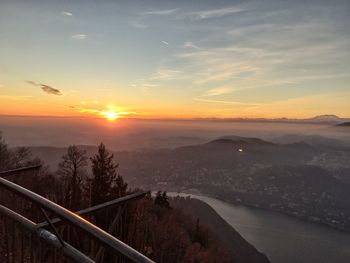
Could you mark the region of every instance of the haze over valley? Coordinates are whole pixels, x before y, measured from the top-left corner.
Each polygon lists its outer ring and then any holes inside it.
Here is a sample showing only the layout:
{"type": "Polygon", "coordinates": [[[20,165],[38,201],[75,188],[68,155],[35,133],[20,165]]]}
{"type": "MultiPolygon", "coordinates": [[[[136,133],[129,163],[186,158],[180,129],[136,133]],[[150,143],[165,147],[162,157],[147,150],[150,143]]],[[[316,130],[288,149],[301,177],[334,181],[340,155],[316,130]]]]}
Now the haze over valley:
{"type": "Polygon", "coordinates": [[[350,255],[350,0],[292,0],[215,0],[188,1],[156,0],[102,1],[0,0],[0,262],[16,263],[255,263],[350,263],[350,255]]]}

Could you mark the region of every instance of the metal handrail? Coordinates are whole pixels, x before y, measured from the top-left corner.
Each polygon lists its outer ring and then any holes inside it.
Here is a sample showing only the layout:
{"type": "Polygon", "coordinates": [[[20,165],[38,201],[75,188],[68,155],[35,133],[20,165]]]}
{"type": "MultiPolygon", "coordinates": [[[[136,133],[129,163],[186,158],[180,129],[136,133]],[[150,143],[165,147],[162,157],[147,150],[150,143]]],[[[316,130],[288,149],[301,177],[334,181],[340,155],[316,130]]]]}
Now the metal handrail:
{"type": "MultiPolygon", "coordinates": [[[[80,215],[85,215],[89,214],[93,212],[96,212],[109,207],[119,205],[127,201],[140,198],[145,196],[145,195],[150,192],[144,191],[143,192],[139,192],[125,196],[94,206],[81,210],[74,212],[76,214],[82,216],[80,215]]],[[[54,218],[49,220],[53,225],[62,221],[60,218],[54,218]]],[[[37,223],[38,227],[47,227],[49,224],[45,221],[46,222],[37,223]]]]}
{"type": "Polygon", "coordinates": [[[135,262],[140,263],[146,262],[151,263],[155,261],[153,261],[142,254],[121,241],[106,232],[70,211],[47,199],[27,189],[5,179],[0,177],[0,185],[4,187],[12,192],[16,193],[35,203],[65,220],[69,222],[98,240],[105,245],[111,248],[115,253],[120,253],[135,262]]]}
{"type": "Polygon", "coordinates": [[[33,165],[35,166],[31,166],[19,168],[14,169],[5,171],[1,171],[0,174],[0,176],[15,174],[15,173],[27,171],[31,170],[35,170],[41,168],[41,165],[33,165]]]}
{"type": "Polygon", "coordinates": [[[77,262],[88,263],[94,263],[94,261],[84,254],[69,244],[65,242],[62,245],[57,236],[46,230],[47,229],[39,228],[35,223],[21,215],[2,205],[0,205],[0,214],[7,217],[11,219],[17,223],[24,228],[37,235],[38,237],[54,247],[60,250],[63,254],[77,262]]]}

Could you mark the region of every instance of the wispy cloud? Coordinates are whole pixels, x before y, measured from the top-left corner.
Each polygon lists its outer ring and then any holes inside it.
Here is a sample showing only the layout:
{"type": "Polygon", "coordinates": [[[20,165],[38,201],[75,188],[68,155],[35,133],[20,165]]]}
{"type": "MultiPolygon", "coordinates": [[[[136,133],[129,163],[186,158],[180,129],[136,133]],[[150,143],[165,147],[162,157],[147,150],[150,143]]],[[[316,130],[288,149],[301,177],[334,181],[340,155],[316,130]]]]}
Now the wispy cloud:
{"type": "Polygon", "coordinates": [[[219,87],[210,89],[206,91],[203,95],[204,96],[216,96],[226,94],[232,93],[235,89],[232,87],[227,87],[223,86],[225,87],[219,87]]]}
{"type": "Polygon", "coordinates": [[[63,11],[62,10],[61,15],[66,16],[73,16],[73,13],[67,11],[63,11]]]}
{"type": "Polygon", "coordinates": [[[143,83],[145,84],[141,84],[145,87],[158,87],[161,85],[157,84],[143,83]]]}
{"type": "Polygon", "coordinates": [[[185,48],[194,49],[200,50],[203,48],[201,48],[190,41],[188,41],[184,43],[183,47],[185,48]]]}
{"type": "Polygon", "coordinates": [[[69,107],[81,113],[86,114],[90,114],[98,116],[105,118],[107,118],[111,116],[115,119],[119,118],[136,116],[138,115],[136,112],[132,111],[128,111],[127,109],[113,105],[110,105],[112,104],[102,106],[102,105],[95,104],[95,106],[93,107],[70,106],[69,107]]]}
{"type": "Polygon", "coordinates": [[[34,86],[41,87],[41,89],[45,92],[49,94],[60,96],[64,94],[61,91],[50,86],[49,85],[37,83],[33,81],[26,81],[26,83],[27,83],[34,86]]]}
{"type": "Polygon", "coordinates": [[[181,69],[182,73],[175,76],[186,79],[203,91],[201,96],[216,96],[233,93],[243,89],[270,88],[274,86],[284,86],[291,82],[297,82],[301,85],[307,81],[345,77],[349,76],[341,65],[346,65],[350,54],[346,48],[350,43],[345,37],[337,38],[333,35],[334,31],[327,29],[327,25],[322,25],[315,22],[296,22],[286,25],[257,23],[253,25],[249,23],[241,25],[236,29],[228,26],[211,37],[210,42],[221,42],[221,47],[211,45],[204,39],[200,39],[206,46],[198,46],[189,41],[183,44],[183,49],[163,66],[174,70],[181,69]]]}
{"type": "Polygon", "coordinates": [[[166,10],[155,10],[143,12],[140,14],[145,15],[149,15],[160,16],[164,16],[169,15],[174,13],[179,9],[168,9],[166,10]]]}
{"type": "Polygon", "coordinates": [[[170,69],[166,68],[161,68],[163,67],[159,68],[158,69],[155,74],[152,75],[150,79],[153,80],[169,80],[176,79],[182,72],[183,71],[170,69]]]}
{"type": "Polygon", "coordinates": [[[185,72],[191,72],[191,78],[194,84],[202,84],[210,82],[225,81],[244,76],[253,75],[261,70],[257,63],[249,59],[244,58],[228,48],[218,48],[196,49],[192,48],[192,51],[181,53],[175,56],[181,60],[184,60],[184,65],[183,67],[185,72]]]}
{"type": "Polygon", "coordinates": [[[149,25],[143,23],[137,22],[133,21],[135,22],[130,22],[130,25],[133,27],[140,29],[145,29],[149,28],[149,25]]]}
{"type": "Polygon", "coordinates": [[[74,34],[76,35],[72,35],[71,38],[73,39],[82,40],[87,38],[89,36],[85,34],[74,34]]]}
{"type": "Polygon", "coordinates": [[[164,45],[168,45],[170,44],[166,41],[162,40],[161,43],[163,43],[164,45]]]}
{"type": "Polygon", "coordinates": [[[154,88],[162,86],[159,84],[149,83],[145,82],[147,83],[143,83],[148,80],[145,79],[143,80],[139,80],[138,82],[130,84],[132,85],[130,86],[136,88],[143,93],[147,93],[151,91],[153,87],[154,88]]]}
{"type": "Polygon", "coordinates": [[[197,97],[192,100],[203,102],[214,103],[216,103],[229,105],[246,106],[258,106],[262,104],[254,103],[246,103],[238,101],[220,100],[210,99],[198,97],[197,97]]]}
{"type": "Polygon", "coordinates": [[[215,9],[199,11],[191,12],[187,14],[195,19],[204,19],[215,18],[224,16],[245,11],[246,10],[238,7],[227,7],[225,8],[215,9]]]}

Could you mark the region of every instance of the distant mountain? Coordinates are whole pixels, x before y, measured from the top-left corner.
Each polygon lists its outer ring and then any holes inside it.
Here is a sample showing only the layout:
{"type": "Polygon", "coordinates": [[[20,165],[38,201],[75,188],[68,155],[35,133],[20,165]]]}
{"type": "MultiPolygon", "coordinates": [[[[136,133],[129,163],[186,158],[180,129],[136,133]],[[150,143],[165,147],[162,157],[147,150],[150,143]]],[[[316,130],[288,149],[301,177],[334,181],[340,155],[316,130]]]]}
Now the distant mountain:
{"type": "Polygon", "coordinates": [[[321,115],[309,118],[300,119],[294,118],[285,118],[287,117],[279,118],[222,118],[200,119],[195,119],[198,120],[221,121],[245,122],[270,122],[275,123],[273,122],[280,123],[300,123],[331,124],[343,122],[350,121],[350,118],[341,118],[335,115],[331,114],[324,114],[326,115],[321,115]]]}
{"type": "Polygon", "coordinates": [[[257,138],[245,137],[231,135],[229,136],[225,136],[221,137],[217,140],[215,141],[222,140],[229,140],[235,142],[241,142],[249,144],[254,144],[259,145],[257,144],[264,145],[272,145],[273,143],[265,141],[261,139],[257,138]]]}
{"type": "Polygon", "coordinates": [[[318,115],[320,116],[316,116],[312,118],[307,119],[305,119],[310,121],[313,122],[341,122],[343,119],[335,115],[318,115]]]}
{"type": "Polygon", "coordinates": [[[280,136],[273,139],[272,141],[276,143],[283,144],[289,144],[301,142],[305,142],[313,147],[320,149],[338,149],[348,147],[350,146],[350,140],[340,140],[317,135],[309,135],[291,134],[287,134],[289,135],[280,136]]]}
{"type": "Polygon", "coordinates": [[[218,169],[232,169],[238,165],[242,165],[247,166],[257,164],[263,165],[284,164],[304,164],[318,154],[318,151],[308,144],[304,142],[299,142],[288,144],[276,144],[256,138],[249,138],[234,136],[225,136],[204,144],[191,145],[178,148],[164,155],[162,158],[166,156],[171,159],[174,164],[182,162],[186,160],[192,160],[191,166],[195,165],[197,167],[215,167],[218,169]]]}
{"type": "Polygon", "coordinates": [[[350,127],[350,122],[346,122],[338,124],[335,126],[344,127],[350,127]]]}

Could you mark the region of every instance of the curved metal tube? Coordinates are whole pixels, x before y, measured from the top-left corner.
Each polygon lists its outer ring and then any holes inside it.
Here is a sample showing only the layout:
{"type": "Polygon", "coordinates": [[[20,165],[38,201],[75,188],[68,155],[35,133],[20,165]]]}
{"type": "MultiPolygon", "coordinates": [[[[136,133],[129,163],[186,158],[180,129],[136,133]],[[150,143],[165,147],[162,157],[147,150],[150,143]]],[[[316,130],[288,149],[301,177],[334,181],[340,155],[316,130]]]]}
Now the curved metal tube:
{"type": "Polygon", "coordinates": [[[58,240],[57,236],[46,230],[42,228],[38,228],[36,224],[30,220],[15,212],[9,209],[4,206],[0,205],[0,214],[1,214],[13,220],[21,226],[25,228],[36,235],[47,243],[60,250],[62,253],[76,262],[89,263],[94,263],[94,261],[84,254],[69,244],[64,241],[64,247],[58,240]]]}
{"type": "Polygon", "coordinates": [[[35,166],[24,167],[11,170],[4,171],[0,171],[0,176],[3,176],[15,174],[21,172],[23,172],[33,170],[37,170],[42,167],[40,166],[42,165],[33,165],[35,166]]]}
{"type": "MultiPolygon", "coordinates": [[[[76,214],[81,216],[82,215],[86,215],[90,213],[99,211],[103,209],[108,208],[112,206],[116,206],[124,203],[124,202],[143,197],[150,192],[145,191],[143,192],[139,192],[125,196],[94,206],[81,210],[74,212],[76,214]]],[[[54,224],[58,223],[62,221],[60,218],[52,218],[54,219],[50,219],[51,223],[54,224]]],[[[47,227],[49,223],[45,222],[40,222],[42,223],[38,223],[38,226],[43,227],[47,227]]]]}
{"type": "Polygon", "coordinates": [[[28,199],[49,211],[71,223],[80,229],[84,231],[112,249],[112,250],[125,256],[131,260],[138,263],[151,263],[155,262],[151,260],[126,244],[89,222],[77,215],[53,202],[29,190],[7,180],[3,178],[0,178],[0,185],[6,188],[12,192],[14,192],[28,199]]]}

